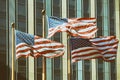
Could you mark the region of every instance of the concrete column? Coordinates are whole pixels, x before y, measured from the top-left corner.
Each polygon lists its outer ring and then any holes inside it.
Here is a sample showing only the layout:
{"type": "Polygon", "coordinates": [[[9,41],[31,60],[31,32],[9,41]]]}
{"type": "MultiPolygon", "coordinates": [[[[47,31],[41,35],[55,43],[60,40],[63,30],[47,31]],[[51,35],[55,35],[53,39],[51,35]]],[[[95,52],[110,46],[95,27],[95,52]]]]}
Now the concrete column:
{"type": "MultiPolygon", "coordinates": [[[[62,75],[63,73],[63,80],[70,80],[68,78],[68,74],[71,74],[66,71],[68,71],[67,60],[68,56],[66,55],[68,54],[67,47],[68,46],[67,43],[67,33],[66,32],[62,32],[62,42],[65,46],[65,52],[63,56],[62,55],[62,59],[63,63],[62,61],[63,65],[62,68],[63,66],[62,70],[63,69],[62,73],[63,71],[62,75]]],[[[65,17],[63,18],[67,17],[67,0],[62,0],[62,17],[65,17]]]]}
{"type": "MultiPolygon", "coordinates": [[[[34,34],[34,0],[28,0],[28,33],[33,34],[34,34]]],[[[35,74],[34,76],[35,71],[34,73],[34,66],[35,68],[34,63],[34,58],[30,56],[29,55],[28,62],[28,69],[29,67],[28,72],[28,79],[30,80],[34,80],[35,78],[35,74]]]]}
{"type": "MultiPolygon", "coordinates": [[[[91,77],[92,75],[92,80],[97,80],[97,75],[96,71],[97,73],[96,66],[96,61],[97,60],[93,59],[91,61],[92,65],[91,63],[92,72],[91,77]]],[[[95,17],[95,0],[90,0],[90,8],[91,6],[90,11],[90,17],[95,17]]]]}
{"type": "MultiPolygon", "coordinates": [[[[77,69],[78,67],[77,74],[78,74],[77,77],[78,80],[83,80],[84,76],[83,78],[84,74],[83,76],[83,61],[78,61],[77,69]]],[[[83,15],[83,9],[82,11],[83,7],[82,3],[83,5],[82,0],[77,0],[77,9],[76,7],[77,11],[77,17],[82,17],[83,15]]]]}
{"type": "MultiPolygon", "coordinates": [[[[115,0],[115,22],[116,32],[116,36],[119,41],[120,39],[120,1],[119,0],[115,0]]],[[[116,69],[117,75],[117,80],[120,80],[120,42],[119,42],[117,54],[117,58],[116,65],[117,71],[116,69]]]]}

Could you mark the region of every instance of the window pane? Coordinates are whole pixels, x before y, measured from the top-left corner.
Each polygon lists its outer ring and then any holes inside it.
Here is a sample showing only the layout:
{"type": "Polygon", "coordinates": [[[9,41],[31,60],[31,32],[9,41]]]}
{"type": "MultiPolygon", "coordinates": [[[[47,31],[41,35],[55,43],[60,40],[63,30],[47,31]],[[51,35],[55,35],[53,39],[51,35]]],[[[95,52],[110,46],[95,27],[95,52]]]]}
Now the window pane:
{"type": "Polygon", "coordinates": [[[91,71],[91,65],[90,60],[84,60],[84,79],[87,80],[91,80],[91,73],[90,75],[91,71]]]}
{"type": "MultiPolygon", "coordinates": [[[[109,10],[110,16],[109,14],[110,18],[110,35],[115,35],[115,1],[113,0],[109,0],[109,10]]],[[[116,62],[111,62],[110,67],[111,65],[111,80],[116,80],[116,62]]]]}
{"type": "Polygon", "coordinates": [[[42,13],[41,13],[43,9],[43,1],[41,0],[36,0],[35,5],[36,3],[35,8],[35,12],[36,10],[35,15],[35,31],[37,32],[34,32],[38,35],[42,36],[42,13]]]}
{"type": "MultiPolygon", "coordinates": [[[[53,64],[54,62],[53,67],[53,76],[54,80],[62,80],[62,59],[61,61],[62,57],[57,57],[52,60],[54,61],[53,64]]],[[[58,17],[62,16],[61,15],[61,0],[52,0],[53,4],[52,2],[53,6],[52,4],[53,9],[52,7],[53,10],[52,15],[58,17]]],[[[58,42],[60,42],[60,37],[61,33],[56,33],[54,37],[54,40],[58,42]]]]}
{"type": "Polygon", "coordinates": [[[69,18],[74,18],[76,15],[76,1],[74,0],[69,0],[68,9],[69,9],[68,12],[69,18]]]}
{"type": "MultiPolygon", "coordinates": [[[[90,60],[84,60],[84,79],[87,80],[91,80],[91,64],[90,60]]],[[[90,17],[90,4],[89,0],[83,0],[83,17],[86,18],[90,17]]]]}
{"type": "MultiPolygon", "coordinates": [[[[68,18],[75,18],[76,16],[76,0],[68,0],[68,18]]],[[[71,77],[73,80],[77,80],[77,62],[73,64],[71,64],[71,77]]],[[[69,52],[68,54],[70,54],[69,52]]]]}
{"type": "Polygon", "coordinates": [[[116,62],[112,62],[111,65],[111,80],[116,80],[116,62]]]}
{"type": "MultiPolygon", "coordinates": [[[[97,6],[96,4],[97,8],[97,14],[96,12],[97,16],[97,26],[99,30],[97,32],[97,36],[102,36],[102,32],[103,34],[102,30],[103,20],[102,22],[103,17],[102,12],[102,0],[97,0],[96,2],[97,6]]],[[[103,68],[104,64],[103,66],[103,60],[102,59],[98,59],[97,64],[98,62],[97,66],[98,70],[97,69],[98,73],[98,80],[103,80],[103,78],[104,72],[103,74],[104,66],[103,68]]]]}
{"type": "Polygon", "coordinates": [[[91,0],[83,0],[83,13],[84,17],[89,17],[90,13],[89,15],[90,12],[88,11],[90,11],[89,7],[90,9],[89,5],[89,1],[91,0]]]}
{"type": "Polygon", "coordinates": [[[8,58],[7,60],[8,53],[7,55],[8,51],[7,53],[8,48],[7,50],[8,40],[8,35],[7,37],[8,32],[8,28],[6,24],[6,0],[0,0],[0,33],[1,31],[0,36],[0,70],[1,74],[0,75],[0,80],[8,80],[9,77],[8,72],[9,67],[7,63],[7,62],[8,58]]]}
{"type": "Polygon", "coordinates": [[[96,2],[97,6],[96,4],[97,8],[96,7],[97,11],[97,14],[96,12],[97,16],[97,26],[99,30],[97,32],[97,36],[102,36],[102,23],[103,25],[102,21],[103,23],[102,19],[103,15],[102,17],[102,0],[97,0],[96,2]]]}
{"type": "Polygon", "coordinates": [[[104,76],[103,69],[104,71],[103,65],[104,67],[103,63],[103,59],[98,59],[98,66],[97,64],[98,68],[98,80],[105,80],[103,79],[104,77],[103,74],[104,76]]]}
{"type": "MultiPolygon", "coordinates": [[[[27,30],[27,9],[26,11],[27,7],[27,2],[26,4],[27,0],[16,0],[16,23],[17,27],[16,28],[21,31],[26,32],[27,30]]],[[[17,63],[16,70],[17,68],[16,75],[17,73],[16,78],[18,80],[27,80],[27,68],[28,70],[27,63],[27,59],[25,58],[19,58],[17,61],[17,63]]]]}
{"type": "Polygon", "coordinates": [[[109,16],[110,20],[110,33],[111,35],[115,35],[115,1],[113,0],[109,0],[109,7],[110,5],[109,10],[109,12],[110,16],[109,14],[110,18],[109,16]]]}
{"type": "Polygon", "coordinates": [[[52,7],[53,10],[52,15],[57,17],[61,17],[60,16],[61,9],[60,11],[61,5],[61,0],[53,0],[53,4],[52,2],[53,6],[52,5],[53,9],[52,7]]]}
{"type": "Polygon", "coordinates": [[[42,80],[42,57],[38,58],[37,59],[37,80],[42,80]]]}
{"type": "MultiPolygon", "coordinates": [[[[41,36],[42,36],[43,31],[42,24],[42,13],[41,13],[43,9],[43,3],[44,5],[43,0],[35,0],[35,34],[41,36]]],[[[42,80],[42,57],[38,57],[35,61],[36,61],[35,64],[36,62],[35,66],[37,67],[37,69],[35,68],[35,71],[37,71],[37,80],[42,80]]]]}

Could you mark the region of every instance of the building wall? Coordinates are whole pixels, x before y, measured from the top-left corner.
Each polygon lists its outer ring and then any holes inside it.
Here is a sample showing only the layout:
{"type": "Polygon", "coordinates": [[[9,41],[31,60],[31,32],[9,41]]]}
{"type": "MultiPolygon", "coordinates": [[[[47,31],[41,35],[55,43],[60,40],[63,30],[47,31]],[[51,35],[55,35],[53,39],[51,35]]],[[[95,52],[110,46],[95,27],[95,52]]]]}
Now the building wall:
{"type": "MultiPolygon", "coordinates": [[[[11,80],[11,59],[12,61],[11,54],[12,52],[11,47],[12,43],[11,34],[11,23],[14,22],[15,24],[15,28],[18,30],[32,34],[35,34],[41,36],[46,36],[47,32],[47,21],[45,25],[44,23],[43,25],[42,17],[43,17],[41,12],[44,8],[46,11],[46,15],[51,16],[55,16],[65,18],[82,17],[80,18],[87,17],[95,17],[97,20],[97,25],[99,29],[96,35],[97,36],[101,36],[116,35],[119,40],[120,38],[120,8],[120,1],[118,0],[0,0],[0,73],[0,80],[11,80]],[[44,33],[43,28],[44,30],[44,24],[46,32],[44,33]]],[[[42,72],[43,68],[42,64],[44,61],[46,68],[45,67],[46,75],[46,80],[120,80],[120,76],[119,78],[120,72],[119,68],[120,66],[120,52],[119,45],[118,50],[117,57],[116,61],[111,63],[109,62],[105,62],[101,59],[95,59],[87,61],[88,60],[83,60],[73,64],[70,64],[70,58],[69,45],[68,47],[69,42],[67,39],[67,34],[65,33],[58,33],[51,39],[64,43],[66,46],[66,50],[64,55],[63,56],[52,59],[45,58],[41,57],[35,59],[31,57],[27,58],[20,58],[16,60],[15,67],[15,80],[41,80],[43,79],[42,72]],[[42,60],[45,59],[45,61],[42,60]]]]}

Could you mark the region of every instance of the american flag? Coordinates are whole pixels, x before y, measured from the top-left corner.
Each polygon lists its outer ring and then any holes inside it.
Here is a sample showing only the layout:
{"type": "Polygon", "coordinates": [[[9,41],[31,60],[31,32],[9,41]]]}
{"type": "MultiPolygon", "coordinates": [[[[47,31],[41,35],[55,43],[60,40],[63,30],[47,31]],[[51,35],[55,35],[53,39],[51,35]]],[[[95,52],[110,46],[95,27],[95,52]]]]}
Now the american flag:
{"type": "Polygon", "coordinates": [[[104,60],[109,61],[111,61],[115,59],[116,57],[118,45],[118,41],[119,43],[118,38],[117,40],[115,36],[105,36],[107,37],[102,37],[91,39],[90,38],[90,42],[92,42],[92,43],[96,49],[100,51],[100,53],[104,56],[104,60]]]}
{"type": "Polygon", "coordinates": [[[67,19],[57,18],[59,17],[50,16],[52,17],[47,17],[48,19],[47,18],[48,22],[48,38],[52,37],[55,33],[60,32],[66,32],[67,30],[67,26],[66,28],[67,23],[67,19]]]}
{"type": "Polygon", "coordinates": [[[44,56],[50,58],[52,58],[60,56],[64,54],[64,45],[58,42],[57,42],[50,40],[34,35],[29,34],[16,30],[16,58],[23,57],[33,56],[34,57],[44,56]]]}
{"type": "Polygon", "coordinates": [[[96,26],[96,19],[94,18],[77,18],[65,19],[67,18],[62,19],[57,17],[51,16],[53,17],[48,17],[48,24],[49,24],[48,28],[49,26],[48,31],[48,38],[49,38],[55,34],[55,33],[60,32],[67,32],[69,35],[82,38],[87,38],[87,39],[95,37],[95,34],[97,31],[98,30],[96,26]]]}
{"type": "Polygon", "coordinates": [[[88,60],[94,58],[101,57],[101,55],[98,50],[97,50],[93,47],[91,43],[88,39],[84,39],[76,37],[72,37],[71,39],[70,37],[71,52],[71,54],[72,62],[76,62],[80,60],[88,60]]]}
{"type": "Polygon", "coordinates": [[[106,36],[108,37],[103,37],[91,39],[84,39],[80,38],[76,37],[78,38],[74,37],[70,38],[71,50],[72,58],[72,62],[76,62],[80,60],[86,60],[98,58],[101,58],[106,61],[113,61],[115,59],[117,51],[118,41],[114,36],[106,36]]]}
{"type": "Polygon", "coordinates": [[[71,18],[67,21],[70,22],[78,22],[91,23],[96,23],[96,18],[71,18]]]}
{"type": "Polygon", "coordinates": [[[96,37],[95,36],[95,32],[96,33],[98,29],[96,25],[96,18],[70,18],[72,19],[68,19],[68,23],[71,25],[70,29],[71,27],[70,32],[70,34],[73,36],[87,39],[92,38],[96,37]]]}

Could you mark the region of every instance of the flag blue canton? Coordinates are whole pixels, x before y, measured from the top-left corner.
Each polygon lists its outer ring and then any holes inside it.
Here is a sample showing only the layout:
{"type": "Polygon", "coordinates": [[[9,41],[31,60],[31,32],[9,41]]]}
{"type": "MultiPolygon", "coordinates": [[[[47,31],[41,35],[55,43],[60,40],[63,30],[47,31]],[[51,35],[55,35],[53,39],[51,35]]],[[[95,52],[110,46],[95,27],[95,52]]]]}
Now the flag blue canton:
{"type": "Polygon", "coordinates": [[[64,23],[67,23],[67,21],[68,23],[67,18],[63,18],[63,19],[57,17],[51,16],[53,17],[48,17],[49,27],[50,28],[55,27],[64,23]]]}
{"type": "Polygon", "coordinates": [[[83,47],[91,47],[92,45],[92,43],[88,40],[90,39],[84,39],[76,37],[71,37],[70,40],[71,48],[72,50],[83,47]]]}
{"type": "Polygon", "coordinates": [[[34,35],[29,34],[16,30],[16,45],[20,43],[25,43],[29,45],[34,45],[34,35]]]}

